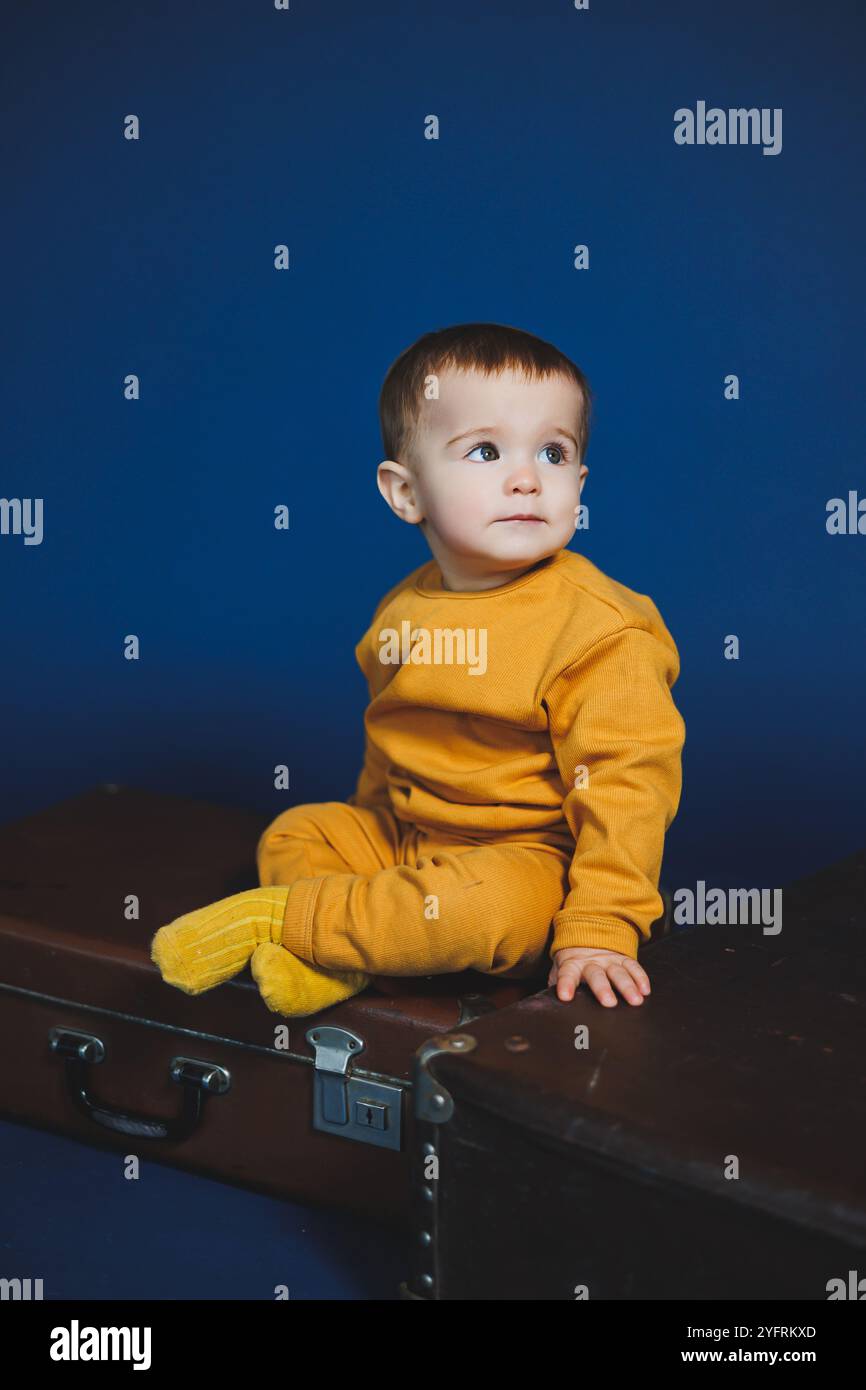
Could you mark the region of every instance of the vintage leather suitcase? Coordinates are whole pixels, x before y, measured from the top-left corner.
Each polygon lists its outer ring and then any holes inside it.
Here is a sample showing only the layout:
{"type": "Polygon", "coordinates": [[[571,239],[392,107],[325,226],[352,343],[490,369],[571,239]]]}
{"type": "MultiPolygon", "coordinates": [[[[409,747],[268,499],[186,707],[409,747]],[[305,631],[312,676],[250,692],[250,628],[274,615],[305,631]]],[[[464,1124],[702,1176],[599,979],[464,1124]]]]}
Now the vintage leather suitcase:
{"type": "Polygon", "coordinates": [[[761,925],[690,926],[649,943],[641,953],[653,990],[641,1006],[602,1007],[583,986],[568,1005],[548,990],[421,1046],[415,1069],[414,1266],[403,1297],[427,1299],[828,1299],[828,1282],[866,1276],[866,968],[866,850],[783,891],[782,932],[765,936],[761,925]],[[588,1024],[589,1047],[577,1049],[574,1029],[588,1024]]]}
{"type": "Polygon", "coordinates": [[[154,931],[184,912],[256,885],[255,846],[269,819],[246,811],[134,789],[103,786],[0,828],[0,1113],[104,1146],[278,1195],[368,1213],[397,1226],[407,1221],[411,1070],[414,1053],[424,1041],[541,988],[545,981],[501,982],[472,972],[430,979],[379,981],[376,988],[310,1018],[283,1019],[266,1008],[249,973],[195,998],[165,984],[149,956],[154,931]],[[127,921],[124,909],[130,893],[140,898],[140,919],[127,921]]]}

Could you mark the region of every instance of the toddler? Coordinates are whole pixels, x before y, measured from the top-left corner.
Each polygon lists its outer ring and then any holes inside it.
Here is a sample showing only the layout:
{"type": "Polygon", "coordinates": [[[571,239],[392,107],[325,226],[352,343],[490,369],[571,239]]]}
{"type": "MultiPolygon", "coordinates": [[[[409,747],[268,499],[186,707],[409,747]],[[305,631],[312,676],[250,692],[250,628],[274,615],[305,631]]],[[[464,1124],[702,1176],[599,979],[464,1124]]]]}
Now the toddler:
{"type": "Polygon", "coordinates": [[[356,790],[346,801],[296,805],[282,812],[262,834],[256,851],[260,886],[184,915],[155,933],[151,954],[166,981],[194,995],[227,980],[249,964],[267,1007],[288,1017],[309,1014],[361,991],[373,976],[418,976],[472,969],[505,978],[531,978],[550,957],[548,983],[567,1002],[582,981],[604,1006],[641,1003],[651,986],[636,953],[663,909],[658,883],[665,833],[679,806],[685,724],[669,693],[680,671],[677,648],[652,600],[608,577],[586,558],[565,548],[578,527],[592,395],[582,371],[555,347],[529,333],[497,324],[464,324],[424,335],[393,363],[382,387],[379,409],[386,460],[378,466],[378,489],[397,518],[422,530],[433,556],[385,594],[355,652],[371,693],[365,716],[365,757],[356,790]]]}

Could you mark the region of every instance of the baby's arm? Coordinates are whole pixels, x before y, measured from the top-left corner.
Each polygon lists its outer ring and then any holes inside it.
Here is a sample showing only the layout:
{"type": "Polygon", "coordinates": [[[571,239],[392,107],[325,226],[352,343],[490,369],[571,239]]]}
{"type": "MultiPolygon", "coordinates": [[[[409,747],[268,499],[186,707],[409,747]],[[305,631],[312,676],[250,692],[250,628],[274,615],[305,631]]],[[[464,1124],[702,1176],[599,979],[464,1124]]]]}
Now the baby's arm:
{"type": "Polygon", "coordinates": [[[602,1002],[609,1003],[612,984],[637,1003],[635,988],[649,987],[646,972],[636,964],[639,943],[650,939],[651,926],[664,909],[658,886],[665,834],[678,809],[682,783],[681,755],[686,726],[669,693],[680,669],[675,647],[642,627],[625,627],[599,640],[559,674],[544,697],[555,755],[566,792],[562,811],[576,842],[569,874],[570,891],[553,921],[551,984],[560,979],[559,997],[569,1000],[582,977],[602,1002]]]}

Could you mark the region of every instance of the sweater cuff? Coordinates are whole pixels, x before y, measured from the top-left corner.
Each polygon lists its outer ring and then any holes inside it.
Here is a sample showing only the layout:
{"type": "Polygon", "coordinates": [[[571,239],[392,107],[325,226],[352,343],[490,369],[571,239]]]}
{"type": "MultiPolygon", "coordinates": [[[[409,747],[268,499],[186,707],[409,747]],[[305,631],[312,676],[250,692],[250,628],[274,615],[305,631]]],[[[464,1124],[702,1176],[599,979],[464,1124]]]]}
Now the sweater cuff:
{"type": "Polygon", "coordinates": [[[313,962],[312,950],[313,920],[315,905],[325,877],[298,879],[291,885],[286,904],[282,930],[281,944],[292,953],[309,962],[313,962]]]}
{"type": "Polygon", "coordinates": [[[557,951],[571,947],[591,947],[616,951],[633,959],[637,959],[638,949],[642,939],[637,929],[621,922],[574,916],[563,916],[554,920],[550,955],[553,959],[557,951]]]}

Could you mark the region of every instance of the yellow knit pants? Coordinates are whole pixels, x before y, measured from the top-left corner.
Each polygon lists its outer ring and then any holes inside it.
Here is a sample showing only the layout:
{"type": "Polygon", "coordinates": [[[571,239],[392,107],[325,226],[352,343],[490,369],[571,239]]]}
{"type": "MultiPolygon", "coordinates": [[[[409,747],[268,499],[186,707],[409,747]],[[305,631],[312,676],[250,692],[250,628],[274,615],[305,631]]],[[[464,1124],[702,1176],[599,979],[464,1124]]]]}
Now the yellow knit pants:
{"type": "Polygon", "coordinates": [[[469,968],[496,976],[520,979],[537,973],[550,941],[552,919],[569,891],[568,872],[572,856],[550,845],[521,841],[481,843],[405,825],[385,806],[358,806],[340,802],[300,804],[281,813],[261,835],[256,852],[261,885],[290,885],[281,943],[301,959],[329,969],[392,976],[411,976],[453,973],[469,968]]]}

